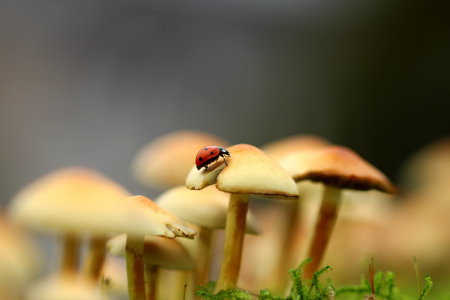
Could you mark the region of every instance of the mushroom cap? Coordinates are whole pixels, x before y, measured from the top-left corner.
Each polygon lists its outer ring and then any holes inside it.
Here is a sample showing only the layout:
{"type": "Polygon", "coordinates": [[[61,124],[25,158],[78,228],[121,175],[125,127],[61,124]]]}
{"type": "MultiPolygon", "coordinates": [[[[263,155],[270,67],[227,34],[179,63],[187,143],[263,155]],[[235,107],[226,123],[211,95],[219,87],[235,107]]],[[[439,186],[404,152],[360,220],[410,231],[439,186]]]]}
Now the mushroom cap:
{"type": "MultiPolygon", "coordinates": [[[[188,253],[180,243],[175,239],[169,239],[160,237],[146,236],[144,242],[144,262],[148,265],[154,265],[163,268],[185,270],[191,269],[194,267],[194,263],[188,253]]],[[[112,255],[125,256],[126,242],[127,238],[125,234],[117,236],[107,242],[107,249],[112,255]]]]}
{"type": "Polygon", "coordinates": [[[280,163],[291,175],[297,181],[308,179],[314,181],[319,181],[326,184],[342,188],[361,190],[377,189],[384,192],[391,193],[395,193],[395,188],[385,175],[350,149],[340,146],[329,146],[316,150],[306,150],[292,154],[281,160],[280,163]]]}
{"type": "Polygon", "coordinates": [[[322,147],[330,145],[328,141],[320,137],[312,135],[293,135],[273,142],[265,145],[261,147],[262,150],[277,161],[278,161],[290,154],[294,153],[298,151],[318,149],[322,147]]]}
{"type": "Polygon", "coordinates": [[[186,130],[173,132],[162,136],[150,142],[139,151],[131,165],[131,170],[133,175],[138,182],[146,186],[160,190],[184,184],[185,179],[191,168],[198,150],[206,145],[211,145],[226,146],[229,144],[220,138],[213,135],[197,131],[190,131],[186,130]]]}
{"type": "Polygon", "coordinates": [[[10,289],[22,289],[27,282],[38,272],[40,265],[38,252],[30,240],[29,241],[23,232],[11,224],[4,216],[0,214],[0,291],[2,287],[10,289]]]}
{"type": "Polygon", "coordinates": [[[22,189],[12,200],[9,212],[14,220],[27,226],[47,231],[53,231],[88,232],[102,234],[120,229],[115,225],[120,223],[120,216],[124,214],[124,200],[128,193],[124,188],[96,172],[86,168],[72,167],[55,171],[33,182],[22,189]]]}
{"type": "Polygon", "coordinates": [[[129,234],[138,235],[155,235],[164,236],[169,238],[182,237],[193,238],[197,232],[189,227],[187,225],[181,218],[163,209],[150,199],[141,195],[128,197],[128,201],[133,205],[137,212],[133,212],[129,221],[129,229],[126,231],[122,231],[129,234]]]}
{"type": "MultiPolygon", "coordinates": [[[[167,191],[159,196],[156,201],[161,207],[187,221],[207,228],[216,229],[224,229],[226,224],[226,220],[229,198],[228,194],[218,190],[215,186],[209,186],[202,190],[196,191],[190,190],[183,186],[178,186],[167,191]]],[[[258,225],[255,218],[249,210],[247,216],[246,229],[247,233],[255,234],[259,232],[258,225]]]]}
{"type": "Polygon", "coordinates": [[[227,160],[228,166],[224,166],[222,160],[208,168],[208,170],[197,170],[194,165],[186,180],[186,186],[191,189],[201,189],[215,182],[218,189],[225,192],[232,193],[267,195],[277,195],[287,197],[297,197],[298,193],[297,188],[295,183],[289,175],[277,162],[255,146],[244,144],[238,144],[227,149],[231,155],[227,160]]]}
{"type": "Polygon", "coordinates": [[[27,289],[25,297],[26,300],[81,300],[79,299],[88,300],[102,300],[103,298],[101,291],[98,286],[94,282],[81,277],[80,278],[72,276],[54,276],[45,279],[37,283],[28,289],[27,289]]]}

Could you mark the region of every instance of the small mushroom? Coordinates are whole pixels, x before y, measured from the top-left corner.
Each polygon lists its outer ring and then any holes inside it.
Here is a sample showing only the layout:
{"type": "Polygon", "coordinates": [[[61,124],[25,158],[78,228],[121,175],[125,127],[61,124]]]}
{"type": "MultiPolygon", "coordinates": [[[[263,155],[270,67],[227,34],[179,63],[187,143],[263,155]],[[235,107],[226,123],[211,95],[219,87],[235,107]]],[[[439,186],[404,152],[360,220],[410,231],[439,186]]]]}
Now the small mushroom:
{"type": "Polygon", "coordinates": [[[330,238],[335,223],[340,202],[340,195],[343,188],[359,190],[364,190],[377,189],[384,192],[393,193],[395,189],[391,182],[378,170],[349,149],[341,146],[329,146],[316,150],[300,152],[290,155],[279,162],[292,176],[296,181],[307,180],[322,182],[324,186],[322,201],[311,244],[307,255],[313,259],[311,263],[306,266],[304,273],[306,278],[312,278],[313,273],[317,270],[321,263],[325,250],[330,238]]]}
{"type": "Polygon", "coordinates": [[[138,182],[150,188],[160,190],[185,184],[185,179],[192,166],[192,158],[196,155],[199,148],[211,144],[226,145],[227,143],[219,137],[203,132],[187,130],[183,130],[170,133],[155,139],[142,148],[135,157],[131,166],[131,170],[134,177],[138,182]]]}
{"type": "MultiPolygon", "coordinates": [[[[197,262],[196,278],[198,283],[205,284],[209,278],[209,273],[212,255],[211,250],[213,243],[215,229],[224,229],[226,224],[227,209],[229,197],[228,194],[220,191],[215,186],[210,186],[200,191],[193,191],[188,189],[184,186],[180,186],[171,189],[159,196],[156,201],[161,207],[189,222],[198,225],[199,229],[199,234],[193,242],[198,245],[194,255],[197,262]]],[[[246,233],[255,234],[259,231],[254,217],[249,211],[247,216],[246,233]]]]}
{"type": "Polygon", "coordinates": [[[144,248],[144,237],[150,235],[155,235],[169,238],[182,237],[193,238],[196,233],[193,229],[189,228],[181,219],[157,206],[153,201],[146,197],[139,195],[128,198],[128,202],[134,207],[136,212],[128,222],[128,228],[122,232],[127,233],[126,246],[126,254],[129,297],[130,300],[140,300],[145,298],[144,262],[143,258],[144,248]]]}
{"type": "Polygon", "coordinates": [[[223,160],[219,160],[205,170],[198,170],[194,165],[186,180],[186,186],[191,189],[201,189],[214,183],[219,190],[230,193],[225,233],[224,256],[216,287],[217,291],[235,287],[238,279],[240,269],[243,243],[248,205],[248,194],[254,194],[266,196],[298,197],[297,189],[294,181],[275,161],[259,149],[251,145],[240,144],[227,148],[232,157],[227,158],[228,166],[224,165],[223,160]]]}
{"type": "MultiPolygon", "coordinates": [[[[153,236],[145,236],[144,243],[143,259],[145,266],[145,271],[147,286],[147,299],[155,299],[157,294],[157,285],[159,268],[179,270],[189,270],[194,267],[194,263],[188,253],[176,239],[170,239],[153,236]]],[[[114,255],[125,256],[125,252],[127,236],[123,234],[111,239],[108,243],[109,252],[114,255]]],[[[176,288],[176,286],[172,284],[172,288],[176,288]]]]}

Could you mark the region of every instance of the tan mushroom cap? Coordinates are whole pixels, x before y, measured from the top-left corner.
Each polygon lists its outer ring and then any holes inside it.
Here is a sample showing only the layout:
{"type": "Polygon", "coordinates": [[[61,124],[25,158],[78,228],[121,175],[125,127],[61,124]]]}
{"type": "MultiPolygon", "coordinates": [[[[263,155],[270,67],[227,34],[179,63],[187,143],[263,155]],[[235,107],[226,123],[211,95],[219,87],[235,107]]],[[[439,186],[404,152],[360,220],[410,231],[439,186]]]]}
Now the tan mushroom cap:
{"type": "Polygon", "coordinates": [[[34,285],[26,291],[25,298],[27,300],[81,300],[79,299],[88,300],[102,300],[103,296],[99,287],[93,282],[82,277],[66,276],[54,276],[46,279],[34,285]]]}
{"type": "Polygon", "coordinates": [[[198,170],[194,167],[189,174],[186,180],[186,186],[191,189],[200,189],[214,182],[214,177],[209,174],[216,176],[216,185],[219,190],[230,193],[254,194],[265,195],[278,195],[288,197],[297,197],[298,193],[297,188],[295,183],[289,175],[277,162],[255,146],[244,144],[238,144],[227,149],[230,153],[232,157],[227,158],[228,166],[223,166],[223,160],[211,166],[206,173],[204,169],[198,170]],[[222,169],[221,171],[216,171],[222,169]]]}
{"type": "Polygon", "coordinates": [[[120,223],[120,216],[124,214],[124,200],[128,193],[124,188],[96,172],[86,168],[72,167],[55,171],[31,183],[21,190],[12,200],[9,212],[13,219],[27,226],[47,231],[50,230],[76,232],[104,233],[120,229],[114,225],[120,223]]]}
{"type": "Polygon", "coordinates": [[[172,187],[184,184],[185,179],[191,168],[199,149],[207,145],[227,146],[229,144],[217,136],[201,132],[185,130],[187,131],[177,131],[160,137],[152,141],[141,149],[136,156],[131,167],[132,172],[137,181],[144,185],[152,188],[161,189],[172,187]]]}
{"type": "Polygon", "coordinates": [[[38,272],[40,266],[39,259],[39,253],[30,240],[28,240],[24,233],[14,226],[0,213],[0,291],[4,288],[11,289],[22,289],[27,282],[38,272]]]}
{"type": "MultiPolygon", "coordinates": [[[[171,189],[159,196],[156,200],[161,207],[189,222],[208,228],[215,229],[224,229],[226,224],[226,219],[229,200],[229,195],[219,190],[214,186],[209,186],[202,190],[195,191],[187,189],[185,186],[179,186],[171,189]]],[[[258,225],[253,214],[249,211],[247,215],[246,229],[247,233],[256,234],[259,232],[258,225]]]]}
{"type": "Polygon", "coordinates": [[[265,145],[261,147],[262,150],[277,161],[285,157],[290,154],[294,153],[298,151],[317,149],[331,144],[328,141],[320,137],[312,135],[293,135],[265,145]]]}
{"type": "MultiPolygon", "coordinates": [[[[194,267],[194,263],[188,253],[176,239],[169,239],[160,237],[146,236],[144,242],[144,262],[149,265],[155,265],[163,268],[185,270],[191,269],[194,267]]],[[[114,255],[125,256],[125,250],[127,237],[124,233],[108,241],[107,246],[108,252],[114,255]]]]}
{"type": "Polygon", "coordinates": [[[196,231],[191,228],[179,217],[163,209],[150,199],[144,196],[136,195],[128,198],[128,201],[137,209],[138,213],[134,212],[129,221],[129,229],[126,231],[122,231],[129,234],[140,235],[157,235],[171,238],[178,237],[183,237],[192,238],[196,235],[196,231]]]}
{"type": "Polygon", "coordinates": [[[329,146],[317,150],[313,150],[298,152],[290,155],[280,161],[280,163],[290,174],[297,181],[306,179],[323,182],[329,185],[345,188],[361,190],[377,189],[384,192],[392,193],[396,190],[393,185],[381,172],[350,149],[340,146],[329,146]]]}

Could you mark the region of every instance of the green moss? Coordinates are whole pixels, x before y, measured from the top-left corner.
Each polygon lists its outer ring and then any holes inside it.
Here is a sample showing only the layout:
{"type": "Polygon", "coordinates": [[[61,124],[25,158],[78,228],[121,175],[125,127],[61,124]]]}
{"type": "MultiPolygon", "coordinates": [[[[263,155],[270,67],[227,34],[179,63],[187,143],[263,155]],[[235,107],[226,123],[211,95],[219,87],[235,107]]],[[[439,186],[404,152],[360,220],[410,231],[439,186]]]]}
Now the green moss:
{"type": "MultiPolygon", "coordinates": [[[[324,283],[321,279],[325,273],[331,270],[331,266],[327,266],[316,272],[311,280],[305,280],[303,277],[303,268],[312,260],[308,259],[301,263],[298,267],[289,271],[290,277],[293,283],[290,293],[287,297],[274,296],[268,289],[261,290],[259,295],[253,295],[246,291],[239,289],[223,290],[216,294],[213,294],[215,283],[211,282],[204,286],[199,288],[196,295],[204,299],[215,300],[226,300],[230,299],[241,300],[248,299],[271,300],[359,300],[367,299],[390,300],[424,300],[429,293],[433,284],[430,276],[425,276],[423,287],[418,295],[409,295],[405,293],[401,293],[395,285],[395,276],[391,271],[374,273],[372,268],[370,278],[362,278],[358,285],[335,288],[330,280],[324,283]]],[[[441,299],[450,299],[450,298],[438,298],[441,299]]]]}

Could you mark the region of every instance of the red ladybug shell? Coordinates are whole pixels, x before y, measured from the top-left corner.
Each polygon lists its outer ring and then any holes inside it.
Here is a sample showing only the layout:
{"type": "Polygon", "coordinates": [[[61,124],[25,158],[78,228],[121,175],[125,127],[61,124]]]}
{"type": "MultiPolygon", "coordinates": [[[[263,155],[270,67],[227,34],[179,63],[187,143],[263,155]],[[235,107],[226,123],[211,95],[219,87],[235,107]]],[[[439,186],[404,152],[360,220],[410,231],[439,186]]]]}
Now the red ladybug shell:
{"type": "Polygon", "coordinates": [[[220,156],[224,157],[225,156],[230,156],[229,152],[225,149],[223,147],[215,146],[206,146],[202,148],[201,148],[198,153],[195,161],[197,169],[199,170],[203,167],[207,168],[209,164],[217,160],[220,156]]]}

